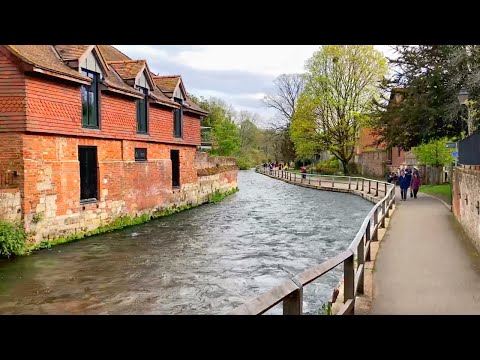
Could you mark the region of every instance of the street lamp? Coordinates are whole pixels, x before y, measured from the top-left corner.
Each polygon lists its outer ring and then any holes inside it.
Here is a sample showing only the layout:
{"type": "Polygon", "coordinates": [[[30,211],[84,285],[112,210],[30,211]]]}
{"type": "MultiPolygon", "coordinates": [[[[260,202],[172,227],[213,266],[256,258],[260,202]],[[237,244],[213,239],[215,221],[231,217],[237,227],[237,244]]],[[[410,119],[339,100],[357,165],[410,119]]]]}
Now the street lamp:
{"type": "Polygon", "coordinates": [[[468,99],[469,95],[468,91],[464,88],[461,88],[461,89],[458,95],[458,100],[460,104],[460,105],[465,104],[465,103],[468,99]]]}

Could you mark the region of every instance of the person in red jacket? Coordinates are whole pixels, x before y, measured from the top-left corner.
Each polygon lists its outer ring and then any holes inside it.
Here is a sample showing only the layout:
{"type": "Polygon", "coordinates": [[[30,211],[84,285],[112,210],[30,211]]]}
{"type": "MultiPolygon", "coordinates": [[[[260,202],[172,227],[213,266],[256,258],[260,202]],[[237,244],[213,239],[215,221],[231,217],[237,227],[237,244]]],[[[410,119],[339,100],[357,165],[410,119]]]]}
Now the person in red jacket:
{"type": "Polygon", "coordinates": [[[419,174],[414,172],[412,177],[411,184],[411,189],[413,190],[413,194],[415,199],[417,198],[417,194],[419,189],[421,185],[421,179],[419,175],[419,174]]]}

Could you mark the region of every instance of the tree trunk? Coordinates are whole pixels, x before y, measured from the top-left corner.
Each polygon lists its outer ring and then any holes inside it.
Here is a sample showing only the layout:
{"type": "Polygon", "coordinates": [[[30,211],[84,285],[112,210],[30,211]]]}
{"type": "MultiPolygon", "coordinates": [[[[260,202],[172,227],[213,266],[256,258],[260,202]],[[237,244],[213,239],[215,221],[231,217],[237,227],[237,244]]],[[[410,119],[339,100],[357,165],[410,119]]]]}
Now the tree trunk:
{"type": "Polygon", "coordinates": [[[348,162],[346,162],[343,160],[341,160],[344,172],[344,175],[349,175],[348,166],[348,162]]]}

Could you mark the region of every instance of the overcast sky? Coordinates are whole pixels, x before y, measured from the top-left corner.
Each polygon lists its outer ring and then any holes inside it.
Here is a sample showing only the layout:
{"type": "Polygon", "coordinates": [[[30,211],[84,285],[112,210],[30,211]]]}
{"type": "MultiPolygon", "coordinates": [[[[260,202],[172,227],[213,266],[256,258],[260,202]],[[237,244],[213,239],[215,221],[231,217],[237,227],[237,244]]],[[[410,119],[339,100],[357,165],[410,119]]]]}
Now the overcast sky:
{"type": "MultiPolygon", "coordinates": [[[[272,80],[280,74],[297,73],[303,72],[305,62],[321,46],[317,45],[199,45],[192,46],[183,45],[114,45],[132,59],[146,59],[152,72],[162,75],[171,75],[180,74],[188,92],[198,96],[221,98],[232,105],[236,110],[246,110],[257,113],[266,123],[275,113],[265,108],[260,101],[272,88],[272,80]]],[[[376,45],[375,47],[387,56],[393,55],[388,45],[376,45]]]]}

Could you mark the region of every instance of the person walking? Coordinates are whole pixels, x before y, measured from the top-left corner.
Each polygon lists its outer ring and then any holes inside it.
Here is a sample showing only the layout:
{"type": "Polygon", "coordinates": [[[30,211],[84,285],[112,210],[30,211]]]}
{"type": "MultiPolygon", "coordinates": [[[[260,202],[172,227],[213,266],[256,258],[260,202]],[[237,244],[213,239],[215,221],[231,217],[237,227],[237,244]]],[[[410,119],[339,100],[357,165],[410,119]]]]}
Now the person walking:
{"type": "Polygon", "coordinates": [[[407,193],[407,191],[410,185],[410,181],[406,174],[404,170],[401,170],[399,179],[399,183],[401,192],[401,199],[404,201],[406,201],[407,193]]]}
{"type": "MultiPolygon", "coordinates": [[[[409,186],[410,187],[411,182],[412,178],[412,171],[408,166],[405,170],[405,176],[406,176],[408,180],[408,184],[407,191],[409,186]]],[[[414,198],[413,197],[413,192],[411,188],[410,193],[410,197],[414,198]]]]}
{"type": "Polygon", "coordinates": [[[411,182],[411,187],[415,199],[417,198],[417,194],[419,189],[421,185],[421,179],[418,173],[414,173],[411,182]]]}

